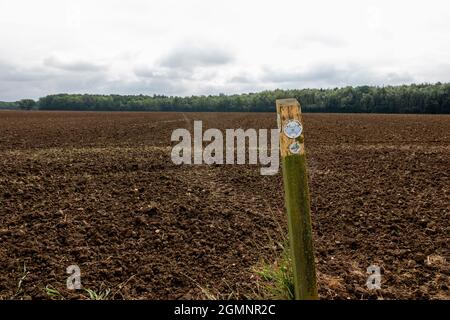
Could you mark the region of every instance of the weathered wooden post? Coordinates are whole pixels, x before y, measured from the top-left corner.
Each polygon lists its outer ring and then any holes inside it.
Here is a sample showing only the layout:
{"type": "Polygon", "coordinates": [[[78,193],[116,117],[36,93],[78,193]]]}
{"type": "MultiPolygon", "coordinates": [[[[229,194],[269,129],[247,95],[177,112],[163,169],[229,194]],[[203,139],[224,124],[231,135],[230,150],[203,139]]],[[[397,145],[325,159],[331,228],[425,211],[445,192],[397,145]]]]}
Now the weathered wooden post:
{"type": "Polygon", "coordinates": [[[306,158],[304,146],[304,138],[300,104],[296,99],[283,99],[281,100],[276,100],[278,123],[280,130],[280,148],[284,187],[285,191],[285,202],[288,218],[289,239],[293,265],[295,292],[295,299],[302,300],[313,300],[318,299],[312,233],[310,210],[310,197],[308,188],[306,158]]]}

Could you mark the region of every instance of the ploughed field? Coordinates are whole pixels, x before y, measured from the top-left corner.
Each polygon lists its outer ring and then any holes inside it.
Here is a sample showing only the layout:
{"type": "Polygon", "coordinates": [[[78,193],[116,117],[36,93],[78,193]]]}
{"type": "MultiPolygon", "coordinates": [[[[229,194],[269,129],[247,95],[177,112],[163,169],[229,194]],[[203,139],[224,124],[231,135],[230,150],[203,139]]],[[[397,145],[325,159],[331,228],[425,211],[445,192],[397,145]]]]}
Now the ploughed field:
{"type": "MultiPolygon", "coordinates": [[[[74,264],[80,266],[82,286],[99,294],[109,292],[108,299],[157,299],[250,298],[261,297],[262,280],[254,270],[262,261],[274,262],[280,257],[286,229],[281,171],[275,176],[261,176],[259,165],[174,165],[170,157],[172,131],[177,128],[192,128],[193,120],[203,120],[204,128],[276,128],[276,114],[222,113],[143,113],[27,112],[0,111],[0,299],[87,298],[87,292],[66,290],[67,267],[74,264]]],[[[418,115],[306,114],[304,118],[319,292],[322,299],[404,298],[449,299],[450,169],[450,117],[418,115]],[[378,264],[382,274],[380,290],[367,290],[367,267],[378,264]]]]}

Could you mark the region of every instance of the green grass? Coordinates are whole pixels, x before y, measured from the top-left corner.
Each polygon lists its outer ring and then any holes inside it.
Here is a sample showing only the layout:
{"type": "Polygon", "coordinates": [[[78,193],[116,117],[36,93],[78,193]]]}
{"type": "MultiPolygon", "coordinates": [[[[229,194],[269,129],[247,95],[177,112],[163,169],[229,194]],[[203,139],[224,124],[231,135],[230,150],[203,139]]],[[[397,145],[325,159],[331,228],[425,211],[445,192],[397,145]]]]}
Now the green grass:
{"type": "Polygon", "coordinates": [[[258,298],[264,299],[287,300],[294,300],[294,283],[292,266],[289,251],[285,245],[280,258],[276,261],[271,263],[267,262],[262,263],[254,269],[255,273],[260,277],[259,283],[258,298]]]}
{"type": "Polygon", "coordinates": [[[45,293],[52,299],[58,299],[63,300],[64,298],[62,294],[56,289],[53,287],[49,285],[47,285],[44,289],[45,293]]]}
{"type": "MultiPolygon", "coordinates": [[[[109,299],[110,291],[110,289],[105,289],[107,290],[97,292],[91,289],[83,289],[86,293],[85,297],[89,299],[90,300],[105,300],[109,299]]],[[[49,298],[62,300],[66,299],[62,293],[52,286],[51,285],[47,285],[44,289],[45,292],[49,298]]]]}
{"type": "Polygon", "coordinates": [[[110,292],[110,290],[108,289],[98,292],[98,293],[90,289],[83,289],[88,293],[90,301],[91,300],[107,300],[109,296],[110,292]]]}
{"type": "Polygon", "coordinates": [[[25,261],[23,264],[23,267],[21,271],[21,275],[18,281],[18,283],[17,288],[15,293],[12,297],[12,299],[19,299],[20,296],[23,295],[24,292],[23,287],[23,283],[29,273],[29,272],[27,269],[25,261]]]}

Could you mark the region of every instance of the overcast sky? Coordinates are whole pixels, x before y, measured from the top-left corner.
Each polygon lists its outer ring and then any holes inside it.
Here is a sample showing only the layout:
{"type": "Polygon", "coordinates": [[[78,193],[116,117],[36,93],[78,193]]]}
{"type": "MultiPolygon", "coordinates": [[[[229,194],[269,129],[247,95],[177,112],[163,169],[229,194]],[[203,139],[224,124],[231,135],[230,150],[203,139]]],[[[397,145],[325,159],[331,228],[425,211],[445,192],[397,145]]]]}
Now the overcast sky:
{"type": "Polygon", "coordinates": [[[198,94],[238,93],[280,88],[328,87],[367,84],[372,85],[405,84],[416,82],[450,82],[450,4],[448,0],[404,1],[364,0],[332,1],[314,0],[302,1],[196,0],[120,0],[0,0],[0,100],[9,101],[25,98],[36,98],[52,93],[151,94],[187,95],[198,94]]]}

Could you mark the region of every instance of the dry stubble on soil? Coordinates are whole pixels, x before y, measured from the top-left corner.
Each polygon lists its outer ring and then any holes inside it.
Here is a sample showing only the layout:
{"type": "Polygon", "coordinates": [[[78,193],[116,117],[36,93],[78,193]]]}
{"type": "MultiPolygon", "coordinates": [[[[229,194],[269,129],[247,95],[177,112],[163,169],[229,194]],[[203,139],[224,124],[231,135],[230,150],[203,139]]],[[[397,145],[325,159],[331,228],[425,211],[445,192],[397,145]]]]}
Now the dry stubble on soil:
{"type": "MultiPolygon", "coordinates": [[[[206,298],[204,290],[219,298],[251,298],[258,294],[258,278],[252,269],[263,259],[274,260],[281,253],[278,244],[286,231],[281,176],[261,176],[257,165],[176,166],[170,161],[171,133],[176,128],[191,128],[192,120],[203,120],[205,128],[275,128],[275,114],[211,113],[89,113],[77,112],[0,112],[0,299],[49,298],[44,289],[47,285],[56,289],[65,297],[84,298],[86,293],[66,290],[66,267],[75,263],[81,267],[83,287],[99,292],[110,290],[109,298],[142,299],[206,298]]],[[[321,298],[449,298],[449,210],[450,116],[306,114],[304,118],[310,182],[315,246],[321,298]],[[381,291],[369,291],[366,287],[366,268],[373,264],[380,265],[382,272],[381,291]]]]}

